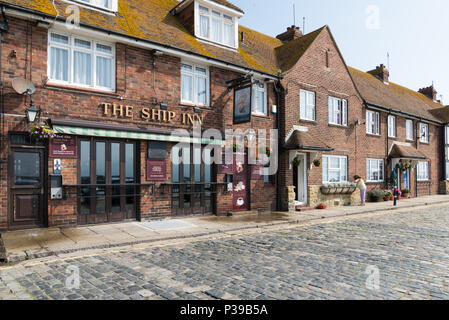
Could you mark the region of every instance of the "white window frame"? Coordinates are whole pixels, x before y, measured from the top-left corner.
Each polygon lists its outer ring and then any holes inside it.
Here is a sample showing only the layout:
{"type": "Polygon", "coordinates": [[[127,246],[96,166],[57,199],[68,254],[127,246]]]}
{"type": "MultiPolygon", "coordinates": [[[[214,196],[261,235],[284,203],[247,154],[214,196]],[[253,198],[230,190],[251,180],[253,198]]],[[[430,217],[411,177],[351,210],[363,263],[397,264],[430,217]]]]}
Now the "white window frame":
{"type": "Polygon", "coordinates": [[[347,114],[348,104],[347,100],[329,96],[328,100],[329,120],[329,124],[337,125],[342,126],[347,126],[347,114]],[[339,123],[339,119],[341,119],[341,123],[339,123]],[[341,112],[341,117],[340,115],[341,112]]]}
{"type": "Polygon", "coordinates": [[[252,114],[256,115],[267,116],[268,112],[267,91],[267,84],[263,81],[257,80],[255,84],[253,84],[252,91],[253,89],[252,96],[252,114]],[[260,106],[258,106],[256,102],[257,102],[256,95],[258,93],[263,93],[264,97],[264,105],[260,106]],[[263,84],[263,88],[260,87],[261,84],[263,84]],[[262,108],[262,111],[260,111],[260,108],[262,108]]]}
{"type": "Polygon", "coordinates": [[[242,16],[242,14],[238,12],[220,5],[211,4],[211,3],[197,0],[195,3],[195,35],[197,38],[212,42],[220,45],[226,47],[236,49],[238,48],[238,18],[242,16]],[[221,30],[221,41],[215,41],[212,36],[212,22],[213,16],[212,11],[220,14],[221,30]],[[225,24],[230,24],[228,20],[226,20],[224,16],[226,16],[232,19],[233,31],[232,35],[233,39],[232,45],[224,42],[225,36],[225,24]],[[208,37],[201,35],[201,15],[208,17],[209,21],[209,28],[208,37]],[[200,7],[203,7],[208,10],[208,14],[200,13],[200,7]]]}
{"type": "Polygon", "coordinates": [[[366,133],[368,134],[380,136],[380,113],[376,111],[368,110],[366,112],[366,133]],[[375,126],[375,132],[371,132],[372,124],[376,125],[375,126]]]}
{"type": "Polygon", "coordinates": [[[445,141],[446,145],[449,145],[449,126],[448,124],[445,128],[445,141]]]}
{"type": "Polygon", "coordinates": [[[210,75],[209,68],[205,66],[192,63],[185,61],[181,61],[181,66],[180,89],[181,87],[180,94],[180,99],[181,103],[191,104],[205,107],[209,107],[210,103],[210,75]],[[194,101],[183,100],[182,95],[182,73],[187,75],[192,76],[193,81],[192,90],[193,90],[192,95],[194,101]],[[206,79],[206,104],[199,103],[197,100],[198,96],[197,79],[200,78],[206,79]],[[197,68],[206,69],[206,76],[201,75],[195,72],[197,68]],[[182,69],[182,65],[187,65],[192,67],[192,72],[184,71],[182,69]]]}
{"type": "Polygon", "coordinates": [[[413,141],[414,141],[414,127],[413,120],[410,119],[406,119],[406,140],[413,141]]]}
{"type": "Polygon", "coordinates": [[[423,143],[428,143],[430,142],[429,135],[429,125],[425,123],[420,123],[420,142],[423,143]],[[423,133],[423,129],[425,129],[425,136],[423,133]]]}
{"type": "Polygon", "coordinates": [[[322,172],[322,182],[325,183],[336,183],[347,182],[348,180],[348,157],[346,156],[324,155],[323,156],[323,162],[326,158],[327,160],[327,175],[328,179],[327,180],[329,180],[330,172],[336,172],[338,171],[340,175],[340,181],[332,181],[334,182],[326,181],[324,178],[324,167],[323,165],[322,172]],[[339,159],[339,168],[331,168],[330,165],[331,161],[329,161],[333,158],[335,158],[339,159]],[[344,166],[346,171],[344,173],[343,170],[343,163],[345,164],[344,166]],[[347,178],[343,180],[342,178],[343,175],[347,178]]]}
{"type": "Polygon", "coordinates": [[[103,41],[99,41],[81,36],[70,34],[56,30],[49,30],[48,34],[47,55],[47,68],[48,84],[65,85],[82,88],[100,90],[102,91],[115,92],[116,88],[116,53],[115,44],[103,41]],[[73,79],[74,73],[74,50],[91,54],[91,69],[92,73],[91,78],[91,85],[75,83],[73,79]],[[51,48],[53,47],[68,50],[68,81],[53,79],[51,77],[51,48]],[[112,88],[97,86],[97,80],[96,69],[97,57],[106,57],[112,59],[111,66],[111,73],[112,77],[111,82],[112,88]],[[51,41],[51,34],[56,34],[62,36],[68,37],[68,44],[63,44],[51,41]],[[78,47],[75,46],[75,39],[91,42],[91,48],[87,49],[78,47]],[[97,50],[97,44],[103,45],[111,47],[111,55],[97,50]]]}
{"type": "Polygon", "coordinates": [[[420,181],[429,181],[430,177],[429,176],[429,162],[418,162],[417,167],[417,180],[420,181]]]}
{"type": "Polygon", "coordinates": [[[384,174],[385,164],[383,159],[377,159],[367,158],[366,163],[366,172],[367,182],[373,182],[380,183],[385,181],[384,174]],[[376,170],[379,174],[379,179],[372,179],[372,175],[376,170]]]}
{"type": "Polygon", "coordinates": [[[109,11],[112,12],[117,12],[118,10],[118,0],[108,0],[111,2],[111,6],[110,7],[106,7],[102,5],[98,4],[104,0],[67,0],[70,2],[74,2],[74,3],[89,7],[97,8],[103,10],[109,11]]]}
{"type": "Polygon", "coordinates": [[[300,92],[300,120],[315,121],[316,121],[316,94],[315,92],[301,89],[300,92]],[[308,112],[307,112],[309,108],[313,108],[313,118],[311,118],[307,117],[308,112]]]}
{"type": "Polygon", "coordinates": [[[397,134],[397,128],[396,121],[396,117],[392,115],[388,115],[387,121],[388,123],[388,137],[391,138],[396,138],[397,134]]]}

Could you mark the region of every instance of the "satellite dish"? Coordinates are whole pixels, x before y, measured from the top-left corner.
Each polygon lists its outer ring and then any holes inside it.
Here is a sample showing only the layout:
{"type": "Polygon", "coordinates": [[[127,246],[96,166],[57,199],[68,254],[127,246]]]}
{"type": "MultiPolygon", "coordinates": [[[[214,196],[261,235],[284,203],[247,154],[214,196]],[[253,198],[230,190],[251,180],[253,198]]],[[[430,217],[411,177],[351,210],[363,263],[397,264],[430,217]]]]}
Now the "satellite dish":
{"type": "Polygon", "coordinates": [[[17,77],[12,80],[12,86],[15,91],[19,94],[24,95],[32,95],[35,91],[36,90],[34,84],[29,80],[22,78],[17,77]]]}

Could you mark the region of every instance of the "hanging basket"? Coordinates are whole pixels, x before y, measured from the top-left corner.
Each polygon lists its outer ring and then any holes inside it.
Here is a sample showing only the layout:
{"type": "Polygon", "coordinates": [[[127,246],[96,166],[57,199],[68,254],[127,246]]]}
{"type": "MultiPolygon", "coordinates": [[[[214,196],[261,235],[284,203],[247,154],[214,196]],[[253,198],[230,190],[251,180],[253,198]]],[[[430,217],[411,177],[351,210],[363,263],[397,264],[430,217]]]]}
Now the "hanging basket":
{"type": "Polygon", "coordinates": [[[56,136],[56,134],[52,128],[48,125],[43,123],[37,123],[39,124],[35,124],[31,125],[29,130],[31,138],[37,141],[45,141],[56,136]]]}

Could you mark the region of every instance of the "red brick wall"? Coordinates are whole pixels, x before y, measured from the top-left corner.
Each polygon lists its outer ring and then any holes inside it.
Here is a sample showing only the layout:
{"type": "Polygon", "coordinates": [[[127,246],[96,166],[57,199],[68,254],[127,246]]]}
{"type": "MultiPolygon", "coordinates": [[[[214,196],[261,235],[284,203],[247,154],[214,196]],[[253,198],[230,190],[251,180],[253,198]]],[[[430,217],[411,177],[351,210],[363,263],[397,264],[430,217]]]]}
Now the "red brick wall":
{"type": "MultiPolygon", "coordinates": [[[[191,125],[184,125],[180,120],[179,114],[183,112],[193,114],[193,106],[180,104],[180,58],[166,55],[154,57],[150,51],[120,44],[116,44],[116,93],[111,93],[82,90],[72,87],[51,86],[47,81],[47,40],[48,30],[37,27],[33,24],[14,18],[9,18],[10,31],[3,34],[2,51],[1,57],[4,86],[5,113],[23,115],[30,103],[14,92],[11,86],[11,80],[15,77],[25,77],[32,80],[36,87],[36,92],[33,96],[34,104],[42,108],[42,118],[63,119],[76,119],[134,126],[143,126],[153,128],[177,129],[181,128],[191,129],[191,125]],[[137,115],[141,108],[159,108],[160,103],[168,103],[168,111],[174,111],[179,115],[172,123],[146,122],[137,115]],[[135,107],[134,118],[105,116],[101,106],[103,102],[135,107]],[[16,57],[9,55],[15,49],[16,57]]],[[[233,95],[228,95],[226,81],[242,75],[210,66],[211,108],[201,108],[204,119],[203,129],[216,128],[223,132],[225,128],[275,128],[276,124],[275,114],[264,117],[254,117],[251,123],[236,126],[232,125],[233,111],[233,95]]],[[[76,203],[71,201],[49,201],[48,214],[50,226],[63,226],[76,224],[76,203]]],[[[170,215],[170,197],[157,191],[154,196],[147,195],[142,198],[141,215],[144,218],[157,215],[170,215]]],[[[275,201],[274,186],[254,183],[252,193],[252,208],[270,208],[275,201]]],[[[76,160],[63,160],[64,184],[77,184],[76,160]]],[[[20,131],[27,131],[24,118],[7,116],[8,126],[1,137],[5,138],[8,131],[20,127],[20,131]]],[[[218,196],[217,213],[224,214],[232,210],[232,195],[218,196]]],[[[141,142],[141,182],[145,184],[147,142],[141,142]]],[[[0,229],[7,228],[7,218],[6,199],[2,198],[0,209],[0,229]]],[[[6,180],[6,164],[2,164],[2,180],[0,186],[3,195],[7,194],[6,180]]],[[[269,85],[269,105],[275,104],[275,94],[272,85],[269,85]]],[[[0,156],[5,160],[8,153],[6,142],[0,156]]],[[[53,159],[49,159],[49,172],[52,172],[53,159]]],[[[222,182],[225,175],[218,175],[217,181],[222,182]]],[[[171,164],[167,165],[170,180],[171,164]]]]}

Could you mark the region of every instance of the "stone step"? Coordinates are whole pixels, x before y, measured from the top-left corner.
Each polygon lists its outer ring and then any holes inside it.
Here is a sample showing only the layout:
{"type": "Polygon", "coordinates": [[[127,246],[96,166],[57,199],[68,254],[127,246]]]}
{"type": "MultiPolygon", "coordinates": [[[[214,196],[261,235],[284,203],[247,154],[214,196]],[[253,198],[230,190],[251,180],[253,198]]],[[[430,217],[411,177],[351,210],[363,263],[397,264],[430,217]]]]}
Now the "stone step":
{"type": "Polygon", "coordinates": [[[301,212],[313,210],[313,208],[307,205],[299,205],[297,206],[296,207],[296,211],[301,212]]]}

